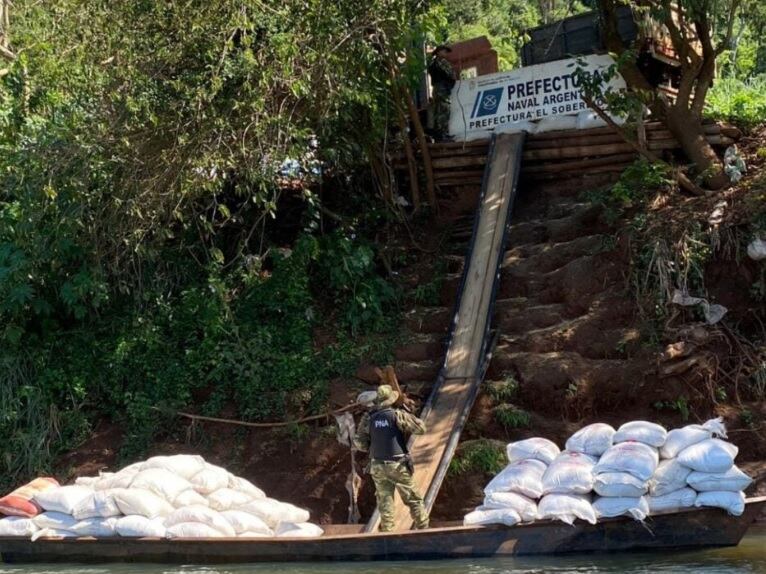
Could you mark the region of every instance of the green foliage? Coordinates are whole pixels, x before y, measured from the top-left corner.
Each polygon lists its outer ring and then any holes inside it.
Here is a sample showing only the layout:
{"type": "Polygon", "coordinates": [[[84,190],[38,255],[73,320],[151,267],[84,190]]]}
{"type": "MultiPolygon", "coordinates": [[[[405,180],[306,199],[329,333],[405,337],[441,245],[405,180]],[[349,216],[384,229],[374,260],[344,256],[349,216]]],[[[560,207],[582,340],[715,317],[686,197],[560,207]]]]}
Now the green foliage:
{"type": "Polygon", "coordinates": [[[512,404],[499,404],[493,411],[494,417],[497,422],[507,430],[521,428],[525,428],[529,426],[531,418],[528,412],[512,404]]]}
{"type": "Polygon", "coordinates": [[[457,454],[450,462],[448,473],[455,476],[473,473],[481,473],[487,475],[495,475],[506,466],[506,455],[504,446],[501,442],[484,439],[473,440],[461,444],[457,454]]]}
{"type": "Polygon", "coordinates": [[[764,122],[766,115],[766,75],[761,75],[744,79],[732,77],[719,79],[710,90],[707,100],[708,106],[706,113],[710,117],[717,119],[724,119],[745,128],[752,128],[764,122]]]}
{"type": "Polygon", "coordinates": [[[655,402],[653,406],[657,410],[668,410],[676,412],[680,414],[683,421],[688,421],[690,414],[690,406],[686,397],[678,397],[677,399],[670,401],[661,401],[655,402]]]}
{"type": "Polygon", "coordinates": [[[487,393],[495,403],[505,403],[514,399],[518,391],[518,383],[512,375],[509,375],[504,381],[496,382],[487,385],[487,393]]]}
{"type": "Polygon", "coordinates": [[[427,283],[419,283],[415,288],[413,292],[413,298],[416,304],[427,306],[439,306],[442,287],[444,283],[447,266],[442,259],[435,264],[433,271],[433,276],[427,283]]]}

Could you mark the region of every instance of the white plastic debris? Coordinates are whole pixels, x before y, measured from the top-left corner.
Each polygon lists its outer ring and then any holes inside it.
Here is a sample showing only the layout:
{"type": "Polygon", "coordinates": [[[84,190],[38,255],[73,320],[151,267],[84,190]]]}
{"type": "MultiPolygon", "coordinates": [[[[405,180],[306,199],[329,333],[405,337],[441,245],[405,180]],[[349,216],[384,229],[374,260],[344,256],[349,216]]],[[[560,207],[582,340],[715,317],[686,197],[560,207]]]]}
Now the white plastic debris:
{"type": "Polygon", "coordinates": [[[612,426],[604,423],[595,423],[586,426],[574,433],[566,442],[566,450],[570,452],[579,452],[594,456],[599,456],[605,452],[613,443],[613,438],[616,432],[612,426]]]}
{"type": "Polygon", "coordinates": [[[756,261],[761,261],[766,259],[766,241],[765,241],[759,237],[757,237],[747,245],[747,253],[750,258],[756,261]]]}
{"type": "Polygon", "coordinates": [[[700,305],[707,323],[711,325],[718,323],[725,315],[729,310],[721,304],[711,304],[704,298],[690,296],[689,294],[676,289],[672,298],[672,303],[684,306],[693,306],[700,305]]]}
{"type": "Polygon", "coordinates": [[[667,431],[661,425],[646,421],[638,421],[624,422],[613,436],[613,441],[615,445],[622,442],[633,441],[645,444],[654,447],[661,447],[665,443],[667,436],[667,431]]]}
{"type": "Polygon", "coordinates": [[[547,439],[537,437],[515,442],[508,444],[506,450],[508,461],[512,463],[522,460],[533,459],[538,460],[546,464],[550,464],[559,455],[560,450],[556,444],[547,439]]]}
{"type": "Polygon", "coordinates": [[[726,150],[724,154],[724,171],[732,183],[736,183],[739,182],[747,171],[746,165],[738,150],[736,145],[731,145],[726,150]]]}

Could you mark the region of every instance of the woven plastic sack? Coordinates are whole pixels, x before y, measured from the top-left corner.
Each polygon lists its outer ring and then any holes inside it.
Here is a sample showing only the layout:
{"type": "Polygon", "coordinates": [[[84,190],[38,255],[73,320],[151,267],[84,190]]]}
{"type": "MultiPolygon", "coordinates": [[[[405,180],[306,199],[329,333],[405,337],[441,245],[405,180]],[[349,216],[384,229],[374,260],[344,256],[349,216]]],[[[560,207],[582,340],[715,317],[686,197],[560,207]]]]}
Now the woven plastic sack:
{"type": "Polygon", "coordinates": [[[599,497],[594,500],[593,504],[593,508],[598,518],[606,518],[622,516],[624,515],[633,517],[636,520],[643,521],[649,513],[649,508],[644,496],[640,497],[599,497]]]}
{"type": "Polygon", "coordinates": [[[165,519],[164,524],[168,529],[176,525],[184,523],[198,523],[203,524],[218,531],[223,535],[228,537],[232,537],[236,534],[234,529],[228,521],[218,512],[210,508],[203,506],[197,506],[177,509],[165,519]]]}
{"type": "Polygon", "coordinates": [[[74,509],[72,513],[73,517],[79,520],[98,517],[105,518],[121,515],[121,511],[114,497],[118,493],[126,489],[111,489],[109,490],[95,491],[79,503],[74,509]]]}
{"type": "Polygon", "coordinates": [[[114,495],[114,498],[123,515],[139,515],[149,518],[164,517],[170,514],[175,510],[174,507],[162,498],[149,491],[141,489],[131,489],[127,490],[121,490],[114,495]]]}
{"type": "Polygon", "coordinates": [[[202,523],[193,522],[179,523],[166,529],[166,537],[171,539],[176,538],[220,538],[226,536],[218,530],[202,523]]]}
{"type": "Polygon", "coordinates": [[[689,487],[685,487],[665,494],[660,496],[650,496],[646,497],[650,512],[650,514],[656,514],[662,512],[674,512],[686,508],[693,507],[698,493],[689,487]]]}
{"type": "Polygon", "coordinates": [[[34,497],[35,502],[46,511],[61,512],[67,514],[72,514],[75,508],[93,492],[91,488],[82,486],[73,485],[37,492],[34,497]]]}
{"type": "Polygon", "coordinates": [[[207,495],[220,489],[228,487],[229,481],[229,473],[225,469],[205,462],[205,467],[199,472],[192,477],[189,481],[194,489],[200,494],[207,495]]]}
{"type": "Polygon", "coordinates": [[[743,492],[720,491],[708,491],[699,493],[694,503],[696,507],[716,507],[726,510],[730,515],[739,516],[743,514],[745,506],[745,496],[743,492]]]}
{"type": "Polygon", "coordinates": [[[42,509],[34,500],[35,495],[42,492],[59,488],[59,484],[54,478],[42,477],[35,479],[0,499],[0,513],[8,516],[33,517],[40,513],[42,509]]]}
{"type": "Polygon", "coordinates": [[[41,538],[75,538],[79,536],[75,533],[67,530],[60,530],[48,528],[39,530],[30,537],[31,541],[35,541],[41,538]]]}
{"type": "Polygon", "coordinates": [[[513,509],[491,509],[475,510],[465,515],[463,522],[464,526],[479,526],[495,524],[502,524],[508,526],[513,526],[521,522],[521,517],[513,509]]]}
{"type": "Polygon", "coordinates": [[[94,488],[96,483],[102,478],[100,477],[76,477],[74,484],[78,486],[83,486],[87,487],[94,488]]]}
{"type": "Polygon", "coordinates": [[[667,459],[675,458],[680,452],[686,448],[709,438],[715,437],[726,438],[727,435],[723,419],[721,417],[707,421],[702,425],[688,425],[679,429],[674,429],[669,432],[665,443],[660,449],[660,457],[667,459]]]}
{"type": "Polygon", "coordinates": [[[164,538],[166,534],[166,529],[162,523],[162,519],[150,519],[143,516],[132,515],[119,518],[116,523],[115,529],[118,534],[123,537],[150,538],[164,538]]]}
{"type": "Polygon", "coordinates": [[[594,481],[594,491],[601,496],[606,497],[637,498],[646,494],[648,490],[648,485],[646,481],[642,481],[631,474],[622,472],[610,472],[596,475],[594,481]]]}
{"type": "Polygon", "coordinates": [[[133,479],[129,488],[134,488],[147,490],[161,497],[168,502],[172,504],[175,499],[182,493],[193,488],[190,482],[183,478],[174,474],[170,471],[162,468],[150,468],[145,470],[141,470],[133,479]]]}
{"type": "Polygon", "coordinates": [[[139,472],[143,462],[137,462],[126,467],[115,473],[102,473],[100,480],[93,485],[94,490],[105,490],[117,488],[128,488],[134,478],[139,472]]]}
{"type": "Polygon", "coordinates": [[[193,455],[173,455],[171,456],[156,456],[149,459],[141,465],[140,470],[157,469],[165,470],[181,478],[188,480],[205,468],[205,461],[201,456],[193,455]]]}
{"type": "Polygon", "coordinates": [[[647,481],[651,478],[658,466],[659,458],[657,449],[640,442],[622,442],[611,447],[601,456],[599,461],[595,466],[593,472],[599,474],[610,472],[627,472],[643,481],[647,481]]]}
{"type": "Polygon", "coordinates": [[[553,461],[544,473],[542,481],[544,494],[585,494],[592,491],[594,482],[593,469],[597,459],[582,453],[575,453],[563,452],[553,461]]]}
{"type": "Polygon", "coordinates": [[[0,520],[0,537],[31,537],[38,529],[33,520],[29,518],[18,516],[12,516],[0,520]]]}
{"type": "Polygon", "coordinates": [[[515,511],[520,517],[523,522],[531,522],[537,519],[538,515],[537,510],[537,504],[529,498],[523,495],[512,492],[495,492],[485,496],[483,506],[488,509],[500,509],[509,508],[515,511]]]}
{"type": "Polygon", "coordinates": [[[693,471],[688,475],[687,483],[697,491],[731,491],[736,492],[744,490],[753,482],[751,478],[737,467],[733,465],[729,470],[723,473],[705,473],[693,471]]]}
{"type": "Polygon", "coordinates": [[[645,421],[631,421],[620,426],[613,438],[614,444],[630,441],[640,442],[653,447],[658,448],[664,445],[668,434],[666,429],[658,424],[645,421]]]}
{"type": "Polygon", "coordinates": [[[707,439],[691,446],[685,449],[679,453],[678,458],[679,463],[698,472],[713,473],[722,473],[727,471],[733,466],[735,458],[738,452],[738,448],[733,444],[717,439],[707,439]]]}
{"type": "Polygon", "coordinates": [[[224,511],[239,507],[254,499],[249,495],[240,491],[228,488],[224,488],[216,491],[207,496],[207,500],[210,508],[219,511],[224,511]]]}
{"type": "Polygon", "coordinates": [[[78,522],[78,520],[68,514],[53,511],[41,513],[32,520],[33,520],[38,529],[47,529],[68,530],[78,522]]]}
{"type": "Polygon", "coordinates": [[[661,460],[656,470],[649,482],[649,493],[653,496],[662,496],[683,488],[687,486],[687,479],[692,470],[682,465],[675,459],[661,460]]]}
{"type": "Polygon", "coordinates": [[[543,497],[538,504],[538,514],[540,519],[545,519],[558,520],[570,525],[578,518],[592,524],[596,524],[597,518],[592,506],[590,495],[580,494],[550,494],[543,497]]]}
{"type": "Polygon", "coordinates": [[[279,524],[275,532],[277,537],[286,538],[311,538],[323,536],[324,532],[322,528],[312,523],[307,522],[303,523],[295,523],[285,522],[279,524]]]}
{"type": "Polygon", "coordinates": [[[538,460],[546,464],[550,464],[561,451],[556,444],[547,439],[537,437],[511,443],[507,445],[506,450],[507,456],[509,463],[530,459],[538,460]]]}
{"type": "Polygon", "coordinates": [[[209,504],[208,500],[202,495],[191,489],[190,489],[183,492],[173,500],[172,505],[176,508],[181,508],[189,506],[208,506],[209,504]]]}
{"type": "Polygon", "coordinates": [[[246,532],[255,533],[266,536],[273,536],[274,532],[262,519],[250,513],[238,510],[230,510],[221,512],[221,516],[230,524],[238,536],[246,532]]]}
{"type": "Polygon", "coordinates": [[[546,464],[538,460],[531,459],[527,459],[510,464],[491,480],[484,489],[485,494],[489,494],[495,492],[516,492],[533,499],[539,498],[543,492],[542,478],[547,468],[546,464]]]}
{"type": "Polygon", "coordinates": [[[117,536],[116,525],[118,520],[116,517],[104,518],[89,518],[78,522],[68,529],[79,536],[86,537],[104,538],[117,536]]]}
{"type": "Polygon", "coordinates": [[[265,492],[246,479],[230,474],[229,475],[228,488],[244,493],[253,498],[266,498],[265,492]]]}
{"type": "Polygon", "coordinates": [[[595,423],[586,426],[574,433],[566,442],[566,451],[582,453],[597,457],[604,453],[613,443],[613,438],[616,431],[612,426],[604,423],[595,423]]]}
{"type": "Polygon", "coordinates": [[[288,503],[269,498],[255,499],[237,509],[260,517],[269,527],[274,528],[281,522],[290,522],[297,523],[308,522],[310,517],[308,511],[288,503]]]}

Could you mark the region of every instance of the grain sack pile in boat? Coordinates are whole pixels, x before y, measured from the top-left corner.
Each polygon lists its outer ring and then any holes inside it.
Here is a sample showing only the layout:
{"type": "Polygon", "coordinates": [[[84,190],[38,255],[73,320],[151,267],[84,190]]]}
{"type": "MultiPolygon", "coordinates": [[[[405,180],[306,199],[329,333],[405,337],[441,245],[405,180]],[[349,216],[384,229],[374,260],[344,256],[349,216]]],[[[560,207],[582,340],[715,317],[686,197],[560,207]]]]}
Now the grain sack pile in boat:
{"type": "Polygon", "coordinates": [[[616,430],[608,424],[596,423],[580,429],[566,441],[565,450],[560,452],[558,446],[545,438],[530,438],[507,445],[508,466],[490,481],[484,489],[484,504],[464,517],[465,525],[503,524],[508,525],[552,518],[572,525],[577,518],[595,525],[600,518],[627,516],[643,521],[647,516],[694,507],[718,507],[737,517],[743,513],[745,505],[744,489],[753,481],[733,463],[739,448],[723,439],[728,438],[721,418],[699,425],[689,425],[669,432],[660,425],[646,421],[634,421],[623,424],[616,430]]]}
{"type": "Polygon", "coordinates": [[[131,465],[115,473],[103,473],[97,477],[80,477],[73,485],[61,486],[51,478],[37,479],[0,500],[0,514],[8,515],[0,523],[0,536],[43,537],[117,537],[217,538],[224,537],[258,538],[269,537],[316,537],[324,534],[320,527],[309,522],[309,511],[268,497],[263,491],[248,481],[193,455],[155,456],[131,465]]]}

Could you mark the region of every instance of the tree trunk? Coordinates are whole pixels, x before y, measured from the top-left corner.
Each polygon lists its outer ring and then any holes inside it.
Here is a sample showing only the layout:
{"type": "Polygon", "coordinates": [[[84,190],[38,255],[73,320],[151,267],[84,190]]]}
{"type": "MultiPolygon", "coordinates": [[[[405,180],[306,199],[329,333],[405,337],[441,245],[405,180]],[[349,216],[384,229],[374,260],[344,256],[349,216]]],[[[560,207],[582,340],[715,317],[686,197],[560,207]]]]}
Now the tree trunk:
{"type": "Polygon", "coordinates": [[[668,128],[675,137],[688,158],[695,164],[707,187],[712,190],[722,189],[729,181],[723,170],[723,164],[705,137],[700,120],[688,111],[681,108],[669,107],[666,111],[666,119],[668,128]]]}

